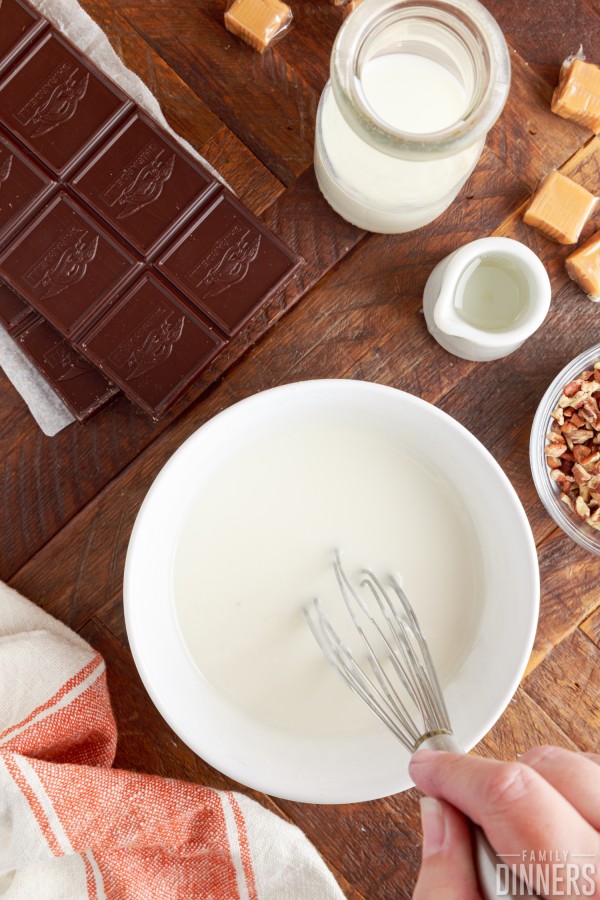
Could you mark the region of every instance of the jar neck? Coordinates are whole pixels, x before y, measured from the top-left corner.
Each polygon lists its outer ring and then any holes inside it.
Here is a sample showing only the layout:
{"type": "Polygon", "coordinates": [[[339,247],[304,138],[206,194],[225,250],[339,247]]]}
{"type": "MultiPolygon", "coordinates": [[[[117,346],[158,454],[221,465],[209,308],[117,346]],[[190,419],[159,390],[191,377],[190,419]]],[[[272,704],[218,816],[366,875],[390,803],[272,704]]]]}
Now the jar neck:
{"type": "MultiPolygon", "coordinates": [[[[331,83],[338,106],[351,127],[363,140],[386,154],[406,159],[424,160],[454,155],[483,139],[503,110],[510,84],[510,61],[507,46],[500,28],[486,9],[476,0],[363,0],[362,4],[348,17],[337,36],[331,58],[331,83]],[[460,84],[465,96],[465,106],[458,119],[440,130],[421,133],[404,131],[380,117],[365,92],[362,76],[370,62],[386,55],[408,54],[423,58],[444,68],[460,84]]],[[[415,89],[409,84],[396,86],[399,91],[415,89]]]]}

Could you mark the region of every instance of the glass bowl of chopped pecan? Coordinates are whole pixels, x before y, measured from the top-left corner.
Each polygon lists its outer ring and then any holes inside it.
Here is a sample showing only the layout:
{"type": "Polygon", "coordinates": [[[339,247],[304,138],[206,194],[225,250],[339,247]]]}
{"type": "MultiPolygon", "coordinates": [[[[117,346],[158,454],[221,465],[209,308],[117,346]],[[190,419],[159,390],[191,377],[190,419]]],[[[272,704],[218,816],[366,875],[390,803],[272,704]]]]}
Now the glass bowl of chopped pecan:
{"type": "Polygon", "coordinates": [[[563,531],[588,551],[600,556],[600,345],[596,345],[572,360],[556,377],[541,400],[533,422],[530,444],[530,460],[535,485],[546,510],[563,531]]]}

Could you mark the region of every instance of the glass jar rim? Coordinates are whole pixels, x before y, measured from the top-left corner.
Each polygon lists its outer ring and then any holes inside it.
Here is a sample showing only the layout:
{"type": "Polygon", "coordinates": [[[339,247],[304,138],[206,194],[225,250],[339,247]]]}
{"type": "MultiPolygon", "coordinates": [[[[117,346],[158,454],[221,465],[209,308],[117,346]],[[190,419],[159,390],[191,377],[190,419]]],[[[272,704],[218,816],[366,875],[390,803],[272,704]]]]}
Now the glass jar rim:
{"type": "Polygon", "coordinates": [[[399,158],[423,160],[453,155],[483,139],[501,113],[508,95],[511,70],[509,53],[503,33],[493,17],[478,0],[364,0],[342,25],[333,47],[330,72],[334,96],[343,115],[357,134],[377,150],[399,158]],[[473,31],[478,48],[487,59],[489,69],[487,83],[477,100],[464,117],[443,130],[419,134],[400,130],[386,123],[376,115],[366,99],[356,69],[360,53],[369,37],[376,30],[385,27],[386,16],[390,24],[399,16],[407,18],[412,13],[423,18],[438,13],[473,31]]]}

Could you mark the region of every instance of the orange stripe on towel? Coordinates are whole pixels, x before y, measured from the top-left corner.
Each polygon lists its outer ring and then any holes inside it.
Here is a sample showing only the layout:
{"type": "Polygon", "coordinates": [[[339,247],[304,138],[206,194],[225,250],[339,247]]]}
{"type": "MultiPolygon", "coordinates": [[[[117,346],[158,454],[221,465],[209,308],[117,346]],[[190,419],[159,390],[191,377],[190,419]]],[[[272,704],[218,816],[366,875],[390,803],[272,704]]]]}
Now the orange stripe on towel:
{"type": "Polygon", "coordinates": [[[49,711],[70,691],[87,678],[93,671],[96,668],[103,663],[103,658],[99,653],[95,653],[93,659],[82,669],[68,680],[55,694],[42,704],[33,710],[26,718],[8,728],[0,734],[0,741],[18,729],[22,728],[46,710],[49,711]]]}
{"type": "Polygon", "coordinates": [[[237,830],[243,869],[249,896],[249,900],[258,900],[258,894],[256,886],[244,816],[235,795],[231,791],[227,791],[227,796],[231,805],[233,812],[237,830]]]}

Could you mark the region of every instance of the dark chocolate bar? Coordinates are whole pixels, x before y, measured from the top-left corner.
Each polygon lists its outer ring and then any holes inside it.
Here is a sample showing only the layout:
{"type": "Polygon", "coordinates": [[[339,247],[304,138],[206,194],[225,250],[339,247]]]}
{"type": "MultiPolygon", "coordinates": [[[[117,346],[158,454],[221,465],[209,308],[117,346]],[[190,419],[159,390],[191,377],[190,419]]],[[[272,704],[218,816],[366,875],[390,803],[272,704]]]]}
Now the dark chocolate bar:
{"type": "Polygon", "coordinates": [[[33,210],[41,205],[57,185],[26,155],[9,139],[0,135],[0,247],[13,234],[33,210]]]}
{"type": "Polygon", "coordinates": [[[295,264],[296,258],[285,245],[268,232],[231,194],[224,192],[187,227],[158,260],[157,266],[186,296],[190,303],[211,319],[231,338],[254,313],[281,284],[295,264]]]}
{"type": "Polygon", "coordinates": [[[97,324],[82,340],[80,345],[83,351],[135,403],[156,419],[174,402],[215,356],[225,342],[178,299],[169,287],[147,272],[97,324]]]}
{"type": "MultiPolygon", "coordinates": [[[[0,318],[80,419],[85,419],[120,390],[155,420],[164,414],[225,345],[297,268],[300,259],[253,216],[198,161],[144,113],[90,61],[21,0],[8,0],[7,37],[0,36],[0,274],[0,318]]],[[[7,2],[0,2],[0,25],[7,2]]]]}
{"type": "Polygon", "coordinates": [[[48,28],[47,21],[28,5],[20,0],[3,0],[0,4],[0,72],[9,66],[29,43],[44,30],[48,28]]]}
{"type": "Polygon", "coordinates": [[[19,333],[18,340],[22,348],[46,378],[55,391],[80,422],[84,422],[111,403],[119,393],[118,388],[113,384],[63,338],[56,330],[40,317],[19,333]]]}
{"type": "Polygon", "coordinates": [[[16,334],[29,324],[32,321],[38,318],[37,314],[8,285],[0,280],[0,322],[10,334],[16,334]]]}
{"type": "Polygon", "coordinates": [[[132,279],[142,264],[96,220],[92,218],[71,198],[61,190],[0,255],[0,270],[4,279],[65,337],[69,338],[88,321],[99,308],[106,309],[117,296],[120,288],[132,279]]]}
{"type": "Polygon", "coordinates": [[[29,51],[5,77],[0,87],[0,120],[10,132],[24,144],[57,175],[65,177],[122,115],[134,105],[119,89],[76,51],[65,39],[51,31],[36,42],[29,51]]]}
{"type": "Polygon", "coordinates": [[[144,256],[149,257],[173,235],[182,222],[188,218],[218,186],[216,182],[198,162],[186,154],[145,116],[136,111],[85,165],[71,182],[73,188],[101,217],[107,221],[144,256]]]}

